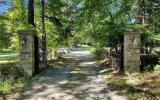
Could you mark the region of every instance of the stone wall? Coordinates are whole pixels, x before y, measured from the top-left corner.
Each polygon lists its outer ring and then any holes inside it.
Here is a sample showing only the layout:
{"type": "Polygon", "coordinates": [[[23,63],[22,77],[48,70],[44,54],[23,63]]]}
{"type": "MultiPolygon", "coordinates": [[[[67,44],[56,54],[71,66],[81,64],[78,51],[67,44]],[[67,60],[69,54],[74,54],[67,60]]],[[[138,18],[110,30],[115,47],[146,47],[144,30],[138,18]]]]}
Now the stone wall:
{"type": "Polygon", "coordinates": [[[140,43],[141,41],[140,36],[140,32],[127,32],[125,33],[124,34],[124,52],[123,50],[124,58],[124,71],[133,72],[141,71],[140,70],[140,43]]]}

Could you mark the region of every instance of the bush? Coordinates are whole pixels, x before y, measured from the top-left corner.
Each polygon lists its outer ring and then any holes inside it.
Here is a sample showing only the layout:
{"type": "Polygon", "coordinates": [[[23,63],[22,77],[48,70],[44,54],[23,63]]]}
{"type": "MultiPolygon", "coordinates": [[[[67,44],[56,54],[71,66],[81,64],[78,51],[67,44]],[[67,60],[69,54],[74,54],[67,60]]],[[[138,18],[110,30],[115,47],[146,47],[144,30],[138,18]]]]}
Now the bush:
{"type": "Polygon", "coordinates": [[[156,47],[155,49],[154,47],[154,51],[160,58],[160,47],[156,47]]]}
{"type": "Polygon", "coordinates": [[[2,91],[2,94],[8,93],[12,92],[11,91],[13,80],[7,80],[1,83],[0,84],[0,91],[2,91]]]}
{"type": "Polygon", "coordinates": [[[160,71],[160,65],[156,65],[154,68],[154,71],[160,71]]]}
{"type": "MultiPolygon", "coordinates": [[[[7,94],[22,93],[24,89],[24,87],[31,81],[24,79],[26,78],[23,77],[19,78],[15,80],[11,79],[12,80],[6,80],[0,83],[0,97],[5,97],[7,94]]],[[[1,100],[1,98],[0,99],[1,100]]]]}
{"type": "Polygon", "coordinates": [[[140,69],[141,71],[148,70],[154,70],[154,66],[158,64],[159,58],[157,55],[153,54],[144,54],[146,55],[142,55],[140,56],[141,64],[140,69]]]}
{"type": "Polygon", "coordinates": [[[96,49],[92,51],[92,53],[95,59],[101,60],[102,59],[109,58],[109,51],[108,50],[103,48],[98,48],[100,49],[96,49]]]}
{"type": "Polygon", "coordinates": [[[20,72],[20,70],[17,63],[6,63],[4,64],[0,64],[0,78],[4,80],[4,79],[17,78],[21,77],[22,75],[20,72]]]}

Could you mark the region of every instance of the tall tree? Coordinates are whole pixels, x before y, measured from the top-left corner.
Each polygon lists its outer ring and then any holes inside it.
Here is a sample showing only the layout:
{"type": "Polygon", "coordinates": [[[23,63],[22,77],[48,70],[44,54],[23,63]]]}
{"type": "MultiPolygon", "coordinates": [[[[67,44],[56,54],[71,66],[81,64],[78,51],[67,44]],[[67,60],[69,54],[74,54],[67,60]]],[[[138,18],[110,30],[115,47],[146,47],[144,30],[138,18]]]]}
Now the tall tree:
{"type": "Polygon", "coordinates": [[[35,26],[34,21],[34,0],[28,0],[28,23],[34,26],[35,26]]]}
{"type": "Polygon", "coordinates": [[[42,21],[42,61],[44,68],[46,65],[47,58],[46,51],[47,51],[46,48],[46,36],[45,23],[45,18],[44,14],[45,10],[45,4],[44,0],[41,0],[42,12],[41,11],[42,16],[41,14],[42,18],[41,17],[42,21]]]}

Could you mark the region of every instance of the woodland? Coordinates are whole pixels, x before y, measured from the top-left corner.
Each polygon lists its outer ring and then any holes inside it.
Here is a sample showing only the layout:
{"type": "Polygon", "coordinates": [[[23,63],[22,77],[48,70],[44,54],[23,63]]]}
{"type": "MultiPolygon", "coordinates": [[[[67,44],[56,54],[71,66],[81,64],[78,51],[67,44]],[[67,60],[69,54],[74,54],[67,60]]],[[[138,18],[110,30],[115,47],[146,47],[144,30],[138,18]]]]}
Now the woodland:
{"type": "Polygon", "coordinates": [[[57,66],[57,59],[63,59],[63,54],[56,53],[62,48],[81,48],[85,51],[86,50],[90,50],[93,57],[101,66],[107,68],[108,72],[104,73],[107,75],[112,76],[112,77],[108,79],[108,84],[111,88],[111,90],[126,91],[124,94],[128,96],[132,100],[137,100],[141,99],[146,100],[160,100],[160,65],[159,61],[160,55],[160,0],[0,0],[0,100],[5,98],[7,95],[16,94],[16,93],[20,94],[24,91],[24,87],[31,83],[40,77],[38,75],[33,77],[32,79],[26,80],[22,74],[20,74],[20,69],[18,65],[19,57],[19,39],[18,30],[36,30],[39,39],[42,59],[42,63],[46,66],[52,67],[57,66]],[[141,45],[140,49],[141,65],[140,67],[141,71],[132,74],[124,72],[123,68],[119,68],[118,69],[112,66],[110,67],[112,52],[118,54],[121,52],[117,48],[122,45],[123,47],[123,32],[133,32],[137,31],[141,33],[141,45]],[[129,80],[133,80],[133,84],[126,83],[129,80]],[[5,6],[7,9],[3,9],[5,6]]]}

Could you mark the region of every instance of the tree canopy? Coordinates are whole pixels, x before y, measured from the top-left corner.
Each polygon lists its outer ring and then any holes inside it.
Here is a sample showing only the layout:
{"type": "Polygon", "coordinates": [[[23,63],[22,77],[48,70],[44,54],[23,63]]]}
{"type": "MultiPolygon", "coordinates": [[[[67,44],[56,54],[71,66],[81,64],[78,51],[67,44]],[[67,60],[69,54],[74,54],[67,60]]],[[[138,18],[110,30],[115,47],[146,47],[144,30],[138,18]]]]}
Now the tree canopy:
{"type": "MultiPolygon", "coordinates": [[[[159,9],[160,2],[157,0],[44,0],[45,5],[44,8],[45,12],[44,12],[45,27],[47,42],[47,48],[50,49],[57,48],[65,46],[71,46],[77,43],[91,45],[97,47],[112,46],[114,47],[120,41],[122,33],[125,31],[140,31],[143,33],[142,40],[143,44],[152,41],[158,41],[159,37],[160,29],[159,31],[160,23],[160,7],[159,9]]],[[[41,13],[42,9],[41,8],[41,0],[25,0],[13,0],[11,3],[11,7],[6,11],[0,15],[0,20],[1,18],[0,25],[2,26],[0,30],[3,39],[10,38],[11,44],[8,44],[8,47],[12,48],[16,48],[17,44],[18,44],[17,39],[17,31],[23,29],[33,29],[37,30],[39,36],[41,36],[43,32],[42,26],[41,13]],[[34,12],[28,14],[28,16],[35,16],[29,18],[31,25],[27,23],[27,16],[27,12],[33,9],[34,6],[34,12]],[[33,3],[35,5],[29,5],[29,3],[33,3]],[[32,9],[28,9],[29,6],[32,9]]],[[[1,5],[5,5],[5,3],[1,3],[1,5]]],[[[5,46],[0,46],[3,47],[5,46]]]]}

